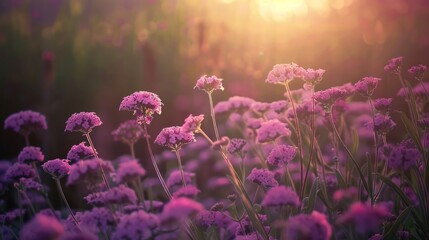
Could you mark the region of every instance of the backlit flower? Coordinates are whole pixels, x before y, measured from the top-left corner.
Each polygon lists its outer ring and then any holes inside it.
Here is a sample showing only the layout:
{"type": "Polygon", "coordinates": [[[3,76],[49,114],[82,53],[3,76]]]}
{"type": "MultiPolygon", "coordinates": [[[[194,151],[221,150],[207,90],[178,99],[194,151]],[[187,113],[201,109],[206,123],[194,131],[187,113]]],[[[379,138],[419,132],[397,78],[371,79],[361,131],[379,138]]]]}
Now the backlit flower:
{"type": "Polygon", "coordinates": [[[184,131],[181,126],[175,126],[171,127],[163,128],[155,140],[155,143],[161,146],[169,147],[173,150],[178,150],[184,145],[195,141],[195,138],[193,133],[184,131]]]}
{"type": "Polygon", "coordinates": [[[4,125],[4,129],[10,129],[25,136],[29,135],[33,131],[41,129],[45,130],[47,129],[47,125],[45,116],[40,113],[29,110],[25,111],[22,111],[12,114],[5,119],[4,125]]]}
{"type": "Polygon", "coordinates": [[[221,90],[223,91],[224,89],[222,85],[222,79],[219,78],[214,75],[209,77],[210,76],[205,75],[198,79],[194,89],[196,88],[200,90],[206,91],[207,93],[211,93],[215,90],[221,90]]]}
{"type": "Polygon", "coordinates": [[[128,96],[124,97],[120,105],[119,110],[132,111],[134,115],[136,115],[138,124],[150,124],[153,118],[153,114],[156,113],[159,115],[161,114],[161,110],[162,104],[161,99],[155,94],[150,92],[144,91],[138,91],[128,96]]]}
{"type": "Polygon", "coordinates": [[[94,127],[99,126],[103,123],[102,122],[98,116],[93,112],[82,112],[78,113],[75,113],[70,116],[66,122],[66,126],[65,131],[70,131],[81,132],[85,134],[90,133],[94,127]]]}

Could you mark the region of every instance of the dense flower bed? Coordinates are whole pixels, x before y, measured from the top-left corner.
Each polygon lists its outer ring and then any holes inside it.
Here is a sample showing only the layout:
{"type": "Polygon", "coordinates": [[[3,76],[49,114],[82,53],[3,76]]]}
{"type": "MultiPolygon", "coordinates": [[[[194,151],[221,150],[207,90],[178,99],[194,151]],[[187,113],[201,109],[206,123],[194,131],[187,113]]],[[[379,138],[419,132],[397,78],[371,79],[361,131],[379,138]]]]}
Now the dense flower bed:
{"type": "Polygon", "coordinates": [[[73,113],[66,123],[65,131],[82,133],[85,141],[72,146],[66,158],[46,159],[40,147],[30,145],[29,136],[32,132],[48,129],[43,114],[27,110],[12,114],[4,122],[4,129],[14,131],[24,137],[26,145],[17,156],[17,162],[0,161],[0,189],[2,194],[16,194],[17,202],[13,209],[5,202],[0,217],[2,239],[260,239],[429,239],[429,169],[428,160],[429,138],[429,118],[426,105],[429,98],[429,84],[423,81],[426,65],[412,66],[407,73],[401,70],[403,57],[390,59],[384,69],[397,77],[402,85],[395,100],[406,102],[408,109],[404,112],[391,108],[392,98],[372,98],[381,79],[376,77],[365,77],[356,82],[316,91],[317,84],[322,81],[325,70],[305,69],[296,64],[278,64],[269,72],[265,82],[285,89],[285,98],[272,102],[261,102],[246,97],[236,96],[214,104],[213,97],[217,90],[224,90],[221,78],[205,75],[198,79],[194,89],[206,92],[210,106],[210,116],[192,114],[177,126],[166,127],[153,139],[150,135],[150,125],[161,112],[163,103],[155,93],[139,91],[125,97],[119,106],[119,110],[129,111],[135,116],[112,131],[113,139],[128,145],[130,152],[114,161],[103,160],[97,151],[91,138],[91,132],[102,126],[102,120],[93,112],[73,113]],[[67,201],[73,197],[66,189],[74,184],[84,189],[88,209],[72,209],[67,201]],[[150,159],[158,178],[151,178],[136,156],[134,149],[140,140],[144,141],[149,154],[141,159],[150,159]],[[388,134],[400,124],[406,129],[400,142],[391,141],[388,134]],[[62,198],[64,208],[54,209],[50,199],[56,192],[62,198]],[[58,191],[49,190],[40,174],[50,175],[58,191]],[[303,89],[290,90],[290,81],[302,81],[303,89]],[[165,152],[155,153],[151,150],[154,143],[166,148],[165,152]],[[167,164],[171,168],[165,173],[160,171],[158,164],[167,164]],[[401,122],[394,122],[393,115],[398,115],[401,122]],[[213,126],[209,130],[202,126],[213,126]]]}

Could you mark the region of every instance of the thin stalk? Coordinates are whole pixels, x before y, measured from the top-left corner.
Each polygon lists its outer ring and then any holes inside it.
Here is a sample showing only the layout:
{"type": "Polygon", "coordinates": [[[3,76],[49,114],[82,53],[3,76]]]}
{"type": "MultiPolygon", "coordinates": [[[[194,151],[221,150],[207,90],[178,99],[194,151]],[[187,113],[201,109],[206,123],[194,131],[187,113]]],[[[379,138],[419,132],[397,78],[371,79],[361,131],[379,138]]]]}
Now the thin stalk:
{"type": "MultiPolygon", "coordinates": [[[[100,159],[96,150],[93,143],[89,133],[85,133],[84,135],[85,135],[90,145],[96,159],[100,159]]],[[[109,189],[110,191],[110,186],[108,182],[107,178],[102,165],[100,162],[99,167],[101,171],[103,180],[108,190],[109,189]]]]}
{"type": "Polygon", "coordinates": [[[360,168],[360,167],[353,156],[353,155],[345,143],[342,139],[336,127],[335,126],[332,114],[333,113],[329,112],[329,118],[331,125],[332,128],[338,139],[346,151],[349,157],[352,161],[356,168],[360,176],[362,182],[366,191],[369,193],[370,193],[370,191],[366,180],[360,168]]]}
{"type": "Polygon", "coordinates": [[[65,196],[61,186],[60,180],[57,178],[53,179],[55,180],[57,187],[60,193],[61,197],[65,204],[76,226],[79,230],[81,230],[79,224],[79,223],[70,207],[70,206],[65,196]]]}
{"type": "MultiPolygon", "coordinates": [[[[289,83],[286,81],[284,85],[286,89],[288,96],[289,100],[291,103],[294,115],[294,120],[296,129],[299,152],[300,164],[300,178],[302,184],[304,181],[304,174],[303,153],[303,149],[299,121],[296,109],[292,96],[289,86],[289,83]]],[[[301,200],[303,197],[303,191],[300,192],[301,200]]]]}
{"type": "Polygon", "coordinates": [[[133,159],[135,159],[135,154],[134,143],[130,143],[129,145],[130,149],[130,152],[133,159]]]}
{"type": "Polygon", "coordinates": [[[134,188],[137,193],[138,198],[140,203],[143,203],[143,207],[146,212],[146,207],[144,203],[145,200],[144,195],[142,191],[141,184],[139,184],[140,180],[140,177],[137,177],[131,181],[131,184],[133,188],[134,188]]]}
{"type": "MultiPolygon", "coordinates": [[[[51,210],[52,210],[53,215],[58,219],[58,218],[55,213],[55,210],[44,188],[42,188],[41,192],[43,197],[51,210]]],[[[36,177],[39,183],[42,184],[42,181],[38,170],[35,162],[32,162],[32,167],[34,168],[36,175],[36,177]]]]}
{"type": "Polygon", "coordinates": [[[144,136],[149,153],[152,163],[153,166],[156,172],[158,178],[165,192],[169,199],[173,198],[161,174],[155,159],[153,154],[151,146],[149,141],[149,137],[150,137],[147,131],[147,126],[145,122],[144,124],[144,136]]]}
{"type": "Polygon", "coordinates": [[[186,183],[184,175],[184,171],[183,169],[182,162],[179,151],[180,151],[180,148],[172,151],[175,152],[177,158],[179,170],[181,175],[182,183],[183,187],[186,187],[186,183]]]}
{"type": "MultiPolygon", "coordinates": [[[[371,97],[368,97],[371,109],[373,124],[373,135],[375,147],[374,164],[374,169],[369,169],[368,167],[368,171],[372,171],[375,173],[377,173],[378,167],[378,163],[379,159],[378,154],[379,147],[378,138],[377,134],[375,130],[375,115],[374,106],[371,97]]],[[[373,185],[369,187],[373,188],[372,189],[371,191],[373,192],[376,187],[376,181],[373,181],[373,185]]]]}
{"type": "Polygon", "coordinates": [[[246,170],[244,158],[240,153],[241,163],[241,170],[242,178],[242,182],[245,182],[246,174],[246,170]]]}
{"type": "MultiPolygon", "coordinates": [[[[311,124],[312,136],[310,142],[310,154],[304,179],[301,190],[301,193],[304,193],[307,181],[308,173],[309,173],[310,165],[312,161],[313,157],[314,146],[315,138],[315,109],[314,90],[314,86],[312,89],[312,105],[311,124]]],[[[316,176],[317,174],[317,168],[316,166],[315,172],[316,170],[316,176]]],[[[317,161],[315,161],[316,165],[317,166],[317,161]]]]}
{"type": "Polygon", "coordinates": [[[33,215],[34,216],[36,215],[36,211],[32,203],[32,202],[25,191],[21,190],[18,189],[18,190],[24,197],[28,202],[28,204],[30,208],[33,215]]]}
{"type": "Polygon", "coordinates": [[[296,192],[296,188],[293,180],[288,167],[286,167],[286,174],[287,178],[291,185],[292,189],[296,192]]]}
{"type": "Polygon", "coordinates": [[[213,101],[211,93],[208,93],[209,101],[210,105],[210,109],[212,121],[215,134],[217,142],[218,141],[220,140],[220,136],[218,130],[216,121],[215,116],[214,108],[213,105],[213,101]]]}

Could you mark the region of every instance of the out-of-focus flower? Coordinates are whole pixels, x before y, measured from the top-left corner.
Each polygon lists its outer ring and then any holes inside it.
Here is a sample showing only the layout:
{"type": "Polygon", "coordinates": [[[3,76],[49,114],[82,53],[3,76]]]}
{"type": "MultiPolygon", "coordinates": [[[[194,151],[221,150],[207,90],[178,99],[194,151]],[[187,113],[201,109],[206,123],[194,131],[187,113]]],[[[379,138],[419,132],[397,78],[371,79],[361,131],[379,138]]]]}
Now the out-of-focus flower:
{"type": "Polygon", "coordinates": [[[231,154],[240,153],[243,151],[243,147],[246,145],[246,141],[245,139],[233,138],[232,139],[231,138],[227,147],[227,151],[231,154]]]}
{"type": "Polygon", "coordinates": [[[396,125],[395,121],[394,123],[390,116],[377,113],[374,117],[374,120],[370,120],[367,124],[367,126],[368,126],[374,130],[377,134],[384,135],[390,132],[396,125]]]}
{"type": "Polygon", "coordinates": [[[26,164],[16,163],[9,168],[7,170],[5,174],[5,178],[10,181],[16,182],[19,181],[20,178],[34,178],[36,175],[34,168],[26,164]]]}
{"type": "Polygon", "coordinates": [[[215,226],[220,229],[222,228],[226,228],[233,223],[233,222],[230,217],[219,211],[213,211],[203,210],[197,214],[196,219],[197,225],[203,228],[204,229],[206,229],[212,226],[215,226]]]}
{"type": "Polygon", "coordinates": [[[87,134],[91,132],[94,127],[101,126],[102,122],[98,116],[93,112],[82,112],[78,113],[75,113],[70,116],[66,122],[66,126],[65,131],[76,132],[81,132],[85,134],[87,134]]]}
{"type": "Polygon", "coordinates": [[[0,214],[0,223],[5,224],[9,224],[20,217],[25,215],[26,212],[25,209],[14,209],[2,214],[0,214]]]}
{"type": "Polygon", "coordinates": [[[193,199],[194,198],[201,192],[198,188],[192,185],[188,185],[190,186],[183,187],[177,190],[173,193],[173,197],[176,198],[184,197],[193,199]]]}
{"type": "Polygon", "coordinates": [[[272,188],[268,190],[261,204],[265,207],[274,207],[289,206],[298,207],[300,204],[299,198],[297,194],[291,189],[284,186],[278,186],[272,188]]]}
{"type": "Polygon", "coordinates": [[[143,136],[144,132],[144,131],[140,124],[138,124],[136,120],[129,120],[120,124],[120,126],[112,132],[113,139],[116,141],[120,141],[126,144],[132,145],[136,142],[143,136]]]}
{"type": "Polygon", "coordinates": [[[334,87],[324,90],[318,91],[314,93],[314,100],[315,100],[320,103],[324,107],[325,111],[329,111],[332,106],[335,102],[341,98],[346,97],[349,93],[348,91],[343,88],[334,87]]]}
{"type": "Polygon", "coordinates": [[[412,66],[408,71],[409,73],[417,79],[420,80],[422,79],[427,69],[427,66],[422,64],[418,64],[420,65],[412,66]]]}
{"type": "Polygon", "coordinates": [[[281,100],[277,101],[271,102],[270,106],[272,110],[278,114],[280,114],[286,111],[288,107],[288,101],[284,100],[281,100]]]}
{"type": "Polygon", "coordinates": [[[200,90],[202,90],[210,94],[215,90],[224,90],[224,88],[222,85],[222,79],[219,78],[214,75],[209,77],[206,74],[198,79],[194,89],[196,88],[200,90]]]}
{"type": "Polygon", "coordinates": [[[292,64],[278,64],[274,65],[272,70],[268,73],[267,79],[265,81],[266,83],[277,84],[284,84],[295,79],[303,79],[306,74],[306,70],[294,63],[290,63],[292,64]]]}
{"type": "Polygon", "coordinates": [[[313,240],[329,240],[332,234],[332,229],[325,215],[314,210],[311,215],[304,214],[300,214],[289,218],[286,224],[285,235],[284,237],[287,239],[296,240],[302,239],[313,240]]]}
{"type": "Polygon", "coordinates": [[[270,110],[270,103],[262,102],[260,102],[256,101],[252,103],[250,109],[257,113],[261,115],[263,115],[268,111],[270,110]]]}
{"type": "Polygon", "coordinates": [[[285,123],[283,123],[276,119],[272,119],[262,123],[260,128],[258,129],[257,130],[257,141],[261,143],[264,143],[276,140],[279,137],[284,136],[288,137],[291,135],[291,131],[287,128],[285,123]]]}
{"type": "Polygon", "coordinates": [[[118,226],[112,235],[112,240],[120,240],[124,239],[135,240],[144,240],[155,239],[156,233],[157,228],[160,226],[160,222],[158,216],[146,212],[141,210],[141,211],[134,212],[129,215],[123,215],[119,220],[118,226]]]}
{"type": "Polygon", "coordinates": [[[406,171],[410,169],[411,167],[415,166],[422,160],[422,156],[420,152],[411,141],[403,141],[399,146],[395,147],[391,150],[390,155],[388,159],[390,169],[391,168],[400,169],[406,171]]]}
{"type": "Polygon", "coordinates": [[[46,162],[42,165],[43,170],[54,178],[58,179],[63,177],[69,175],[71,166],[68,164],[69,160],[65,159],[54,159],[46,162]]]}
{"type": "Polygon", "coordinates": [[[17,133],[19,133],[24,136],[28,136],[32,132],[41,129],[46,130],[47,128],[46,117],[40,113],[29,110],[25,111],[22,111],[12,114],[5,119],[4,125],[4,129],[11,129],[17,133]]]}
{"type": "Polygon", "coordinates": [[[278,182],[276,181],[274,177],[274,173],[270,171],[267,169],[261,168],[263,169],[253,168],[249,175],[248,174],[247,180],[260,185],[265,189],[270,189],[270,188],[278,186],[278,182]]]}
{"type": "Polygon", "coordinates": [[[120,185],[117,187],[115,187],[103,192],[100,192],[92,193],[85,197],[84,198],[87,202],[89,204],[96,206],[102,206],[116,204],[124,205],[125,204],[135,204],[137,201],[137,197],[133,189],[129,188],[124,185],[120,185]]]}
{"type": "MultiPolygon", "coordinates": [[[[101,208],[94,207],[89,211],[82,212],[78,212],[74,215],[80,224],[80,228],[94,234],[98,235],[100,232],[105,234],[112,230],[116,224],[114,217],[111,211],[106,208],[101,207],[101,208]]],[[[75,225],[70,217],[67,219],[70,223],[70,227],[74,229],[75,225]]]]}
{"type": "Polygon", "coordinates": [[[401,66],[404,59],[404,57],[400,56],[401,57],[396,57],[389,60],[387,64],[385,65],[384,70],[390,72],[397,72],[399,71],[401,66]]]}
{"type": "Polygon", "coordinates": [[[390,111],[389,110],[389,109],[392,102],[392,98],[379,98],[374,100],[374,108],[378,111],[384,114],[385,114],[390,111]]]}
{"type": "Polygon", "coordinates": [[[20,235],[20,239],[36,240],[57,239],[64,233],[64,227],[55,217],[51,217],[43,214],[38,214],[26,224],[22,227],[20,235]]]}
{"type": "Polygon", "coordinates": [[[371,97],[381,78],[373,77],[365,77],[360,80],[354,85],[356,91],[358,92],[362,95],[366,97],[371,97]]]}
{"type": "Polygon", "coordinates": [[[202,114],[197,116],[193,116],[191,113],[185,120],[183,125],[182,126],[182,130],[186,132],[196,132],[201,126],[202,121],[204,120],[204,115],[202,114]]]}
{"type": "Polygon", "coordinates": [[[44,158],[44,156],[39,147],[27,146],[22,149],[18,156],[18,162],[23,163],[29,164],[33,162],[43,162],[44,158]]]}
{"type": "Polygon", "coordinates": [[[128,96],[124,97],[120,105],[119,110],[132,111],[134,115],[136,115],[138,124],[150,124],[153,118],[153,114],[156,113],[159,115],[161,114],[161,110],[162,104],[161,99],[155,94],[150,92],[144,91],[138,91],[128,96]]]}
{"type": "Polygon", "coordinates": [[[23,191],[32,191],[32,190],[36,191],[40,191],[43,189],[43,185],[36,181],[30,178],[20,178],[18,183],[15,183],[17,187],[23,191]]]}
{"type": "Polygon", "coordinates": [[[177,151],[178,150],[184,145],[195,141],[195,138],[193,133],[184,131],[181,126],[175,126],[171,127],[163,128],[155,140],[155,143],[161,146],[169,147],[173,150],[177,151]]]}
{"type": "Polygon", "coordinates": [[[86,145],[85,142],[81,142],[81,143],[77,145],[73,145],[69,151],[67,155],[67,159],[70,160],[71,163],[75,163],[81,161],[79,160],[84,160],[93,158],[96,156],[95,155],[92,148],[91,147],[86,145]]]}
{"type": "Polygon", "coordinates": [[[174,198],[169,201],[164,207],[163,211],[161,215],[162,220],[167,222],[170,221],[179,221],[179,222],[187,219],[195,215],[204,209],[204,208],[200,203],[195,201],[191,199],[182,197],[183,198],[174,198]]]}
{"type": "Polygon", "coordinates": [[[219,140],[214,142],[213,143],[211,147],[212,149],[217,150],[222,150],[220,149],[224,146],[227,146],[230,140],[228,137],[224,136],[219,140]]]}
{"type": "Polygon", "coordinates": [[[131,160],[120,163],[116,174],[116,182],[119,183],[124,183],[137,179],[146,175],[146,171],[145,170],[137,161],[138,160],[132,159],[134,160],[131,160]]]}
{"type": "Polygon", "coordinates": [[[233,96],[228,99],[229,105],[229,109],[231,112],[235,112],[241,114],[249,110],[254,102],[256,102],[252,99],[247,97],[237,96],[233,96]]]}
{"type": "Polygon", "coordinates": [[[355,231],[363,236],[369,233],[379,232],[382,222],[386,217],[390,215],[390,214],[385,207],[377,205],[372,206],[368,206],[360,202],[354,202],[350,207],[345,213],[338,218],[337,223],[340,224],[349,224],[353,226],[355,231]]]}
{"type": "Polygon", "coordinates": [[[75,184],[80,181],[92,184],[97,182],[99,179],[99,172],[100,166],[102,167],[104,172],[108,173],[113,171],[113,168],[110,162],[104,161],[101,159],[90,159],[92,160],[80,161],[72,165],[71,164],[70,173],[68,177],[66,185],[71,185],[75,184]]]}
{"type": "Polygon", "coordinates": [[[323,77],[323,75],[326,71],[323,69],[317,69],[317,70],[310,68],[308,68],[305,72],[303,79],[305,83],[304,84],[304,89],[309,90],[314,88],[314,86],[320,83],[323,77]]]}
{"type": "MultiPolygon", "coordinates": [[[[179,170],[175,170],[173,171],[172,171],[167,179],[166,183],[168,188],[173,192],[182,187],[183,183],[182,184],[181,174],[179,170]]],[[[194,173],[187,172],[183,172],[186,185],[192,185],[192,177],[196,176],[195,175],[194,173]]]]}
{"type": "Polygon", "coordinates": [[[287,145],[278,145],[273,148],[267,158],[267,163],[270,165],[278,167],[284,166],[288,164],[295,156],[297,151],[297,148],[293,146],[287,145]]]}

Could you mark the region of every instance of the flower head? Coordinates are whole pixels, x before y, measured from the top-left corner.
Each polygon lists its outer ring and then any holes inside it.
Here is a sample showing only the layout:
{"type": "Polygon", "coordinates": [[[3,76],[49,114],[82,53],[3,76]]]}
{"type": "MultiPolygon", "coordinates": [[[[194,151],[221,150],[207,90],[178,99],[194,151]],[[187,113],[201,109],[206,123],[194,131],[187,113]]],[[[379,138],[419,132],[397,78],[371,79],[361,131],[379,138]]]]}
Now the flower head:
{"type": "Polygon", "coordinates": [[[411,167],[416,166],[418,162],[422,159],[422,156],[420,152],[415,146],[414,144],[409,141],[403,141],[399,146],[395,147],[391,150],[390,155],[388,158],[389,166],[391,168],[400,169],[406,171],[410,169],[411,167]]]}
{"type": "Polygon", "coordinates": [[[182,126],[182,130],[186,132],[196,132],[201,126],[202,121],[204,120],[204,115],[202,114],[197,116],[193,116],[191,113],[185,120],[183,125],[182,126]]]}
{"type": "Polygon", "coordinates": [[[44,156],[39,147],[27,146],[22,149],[18,156],[18,161],[21,163],[26,163],[39,162],[43,162],[44,158],[44,156]]]}
{"type": "Polygon", "coordinates": [[[124,97],[120,105],[119,110],[132,111],[137,118],[137,122],[140,124],[150,124],[153,118],[153,114],[156,113],[159,115],[161,114],[161,110],[162,104],[161,99],[155,94],[150,92],[144,91],[138,91],[128,96],[124,97]]]}
{"type": "Polygon", "coordinates": [[[279,167],[287,165],[295,156],[297,151],[297,148],[293,146],[287,145],[279,145],[275,147],[271,150],[271,151],[267,158],[267,162],[269,165],[279,167]]]}
{"type": "Polygon", "coordinates": [[[129,188],[124,185],[120,185],[117,187],[115,187],[103,192],[100,192],[92,193],[85,197],[84,198],[87,202],[89,204],[96,206],[102,206],[114,204],[135,204],[137,201],[137,197],[133,189],[129,188]]]}
{"type": "Polygon", "coordinates": [[[404,57],[397,57],[389,60],[387,64],[385,65],[384,70],[390,72],[396,72],[400,70],[400,66],[401,66],[404,59],[404,57]]]}
{"type": "Polygon", "coordinates": [[[246,144],[247,143],[245,139],[233,138],[232,139],[231,138],[227,147],[227,150],[230,154],[241,153],[243,149],[246,144]]]}
{"type": "Polygon", "coordinates": [[[209,77],[206,74],[198,79],[194,89],[197,88],[197,89],[205,91],[210,94],[211,93],[215,90],[221,90],[223,91],[224,89],[222,85],[222,79],[219,78],[214,75],[209,77]]]}
{"type": "Polygon", "coordinates": [[[31,111],[32,110],[22,111],[12,114],[5,119],[4,126],[4,130],[9,128],[18,133],[25,136],[29,135],[33,131],[41,129],[45,130],[47,129],[47,125],[45,116],[38,112],[31,111]]]}
{"type": "Polygon", "coordinates": [[[145,169],[137,162],[138,161],[134,159],[132,160],[131,160],[120,163],[116,174],[116,182],[119,183],[125,183],[133,180],[140,177],[145,177],[146,173],[145,169]]]}
{"type": "Polygon", "coordinates": [[[325,111],[329,111],[332,106],[337,100],[346,96],[350,93],[350,92],[343,88],[334,87],[323,90],[314,93],[314,98],[317,102],[321,103],[325,110],[325,111]]]}
{"type": "Polygon", "coordinates": [[[144,240],[155,239],[156,235],[156,229],[160,226],[160,222],[158,216],[146,212],[142,210],[131,213],[128,215],[124,215],[120,217],[119,222],[115,230],[112,235],[112,240],[120,240],[124,239],[135,240],[144,240]]]}
{"type": "Polygon", "coordinates": [[[181,221],[191,217],[195,215],[199,212],[203,210],[204,208],[200,203],[188,198],[182,197],[180,198],[172,198],[164,207],[161,217],[164,221],[181,221]]]}
{"type": "Polygon", "coordinates": [[[26,212],[25,209],[14,209],[12,210],[2,214],[0,214],[0,223],[9,224],[7,223],[13,222],[13,221],[21,216],[24,216],[26,212]]]}
{"type": "Polygon", "coordinates": [[[157,137],[156,136],[155,143],[161,146],[169,147],[173,150],[178,150],[184,145],[195,141],[195,138],[193,133],[184,131],[182,127],[178,126],[175,126],[171,127],[163,128],[157,137]]]}
{"type": "Polygon", "coordinates": [[[69,175],[71,166],[69,164],[69,160],[65,159],[55,159],[45,162],[42,166],[43,170],[54,178],[58,179],[63,177],[67,175],[69,175]]]}
{"type": "Polygon", "coordinates": [[[391,118],[389,115],[386,115],[378,113],[374,115],[374,120],[370,120],[367,124],[367,126],[368,126],[374,130],[377,134],[384,135],[391,131],[396,125],[396,124],[391,118]]]}
{"type": "Polygon", "coordinates": [[[287,239],[296,240],[300,239],[317,240],[329,240],[332,234],[332,229],[325,215],[314,210],[311,215],[304,214],[300,214],[289,218],[286,224],[285,234],[287,239]]]}
{"type": "Polygon", "coordinates": [[[417,79],[422,79],[427,69],[427,66],[420,64],[416,66],[413,66],[407,71],[417,79]]]}
{"type": "Polygon", "coordinates": [[[255,112],[261,115],[265,114],[266,112],[270,110],[270,103],[256,101],[251,104],[251,109],[255,112]]]}
{"type": "Polygon", "coordinates": [[[62,224],[54,217],[49,216],[42,214],[38,214],[23,227],[20,235],[21,239],[42,240],[51,239],[58,239],[64,232],[64,228],[62,224]]]}
{"type": "Polygon", "coordinates": [[[70,132],[74,131],[79,132],[86,134],[90,133],[94,127],[99,126],[103,123],[102,122],[98,116],[93,112],[82,112],[78,113],[75,113],[70,116],[66,122],[66,126],[65,131],[70,131],[70,132]]]}
{"type": "Polygon", "coordinates": [[[280,101],[275,101],[270,103],[271,110],[272,110],[278,114],[282,113],[286,111],[288,106],[288,101],[284,100],[278,100],[280,101]]]}
{"type": "Polygon", "coordinates": [[[374,100],[374,108],[378,111],[382,113],[385,113],[389,112],[389,109],[392,102],[392,98],[379,98],[374,100]]]}
{"type": "Polygon", "coordinates": [[[363,95],[363,96],[368,97],[372,96],[373,93],[375,88],[376,88],[378,83],[381,79],[380,78],[372,77],[365,77],[360,80],[354,85],[356,91],[363,95]]]}
{"type": "Polygon", "coordinates": [[[140,124],[138,124],[136,120],[129,120],[120,124],[120,126],[112,132],[112,135],[115,141],[120,141],[126,144],[132,145],[133,144],[139,140],[143,135],[144,131],[140,124]]]}
{"type": "Polygon", "coordinates": [[[262,202],[262,205],[266,207],[275,207],[288,206],[298,207],[300,204],[299,198],[297,194],[291,189],[284,186],[278,186],[272,188],[268,190],[262,202]]]}
{"type": "Polygon", "coordinates": [[[108,173],[113,171],[113,168],[110,162],[99,159],[92,159],[84,161],[79,161],[72,165],[71,164],[70,173],[68,177],[66,185],[71,185],[75,184],[80,181],[91,184],[95,183],[99,180],[99,176],[100,166],[102,167],[104,172],[108,173]]]}
{"type": "Polygon", "coordinates": [[[272,119],[262,123],[260,128],[258,129],[257,130],[257,138],[258,142],[263,143],[264,143],[276,140],[278,137],[285,136],[289,136],[291,135],[291,131],[287,128],[285,123],[283,123],[276,119],[272,119]]]}
{"type": "Polygon", "coordinates": [[[5,177],[7,180],[16,182],[21,178],[32,178],[36,176],[35,170],[30,165],[18,163],[16,163],[7,169],[7,170],[5,174],[5,177]]]}
{"type": "Polygon", "coordinates": [[[91,147],[86,145],[85,142],[81,142],[81,143],[77,145],[73,145],[69,151],[67,155],[67,159],[70,160],[71,163],[75,163],[81,160],[83,160],[90,159],[95,157],[95,155],[92,148],[91,147]]]}
{"type": "Polygon", "coordinates": [[[196,197],[201,191],[196,187],[192,185],[188,185],[190,186],[183,187],[177,190],[173,193],[173,197],[175,198],[179,198],[184,197],[189,198],[191,199],[196,197]]]}
{"type": "Polygon", "coordinates": [[[270,189],[270,188],[278,186],[278,182],[276,181],[274,177],[274,173],[270,171],[267,169],[261,168],[263,169],[253,168],[250,174],[248,175],[247,180],[248,180],[254,183],[258,184],[262,186],[266,189],[270,189]]]}
{"type": "Polygon", "coordinates": [[[305,72],[303,79],[305,83],[304,85],[304,89],[311,89],[316,85],[322,81],[323,75],[326,71],[323,69],[317,69],[317,70],[310,68],[308,68],[305,72]]]}
{"type": "Polygon", "coordinates": [[[305,69],[304,69],[296,64],[294,63],[290,63],[292,64],[278,64],[274,65],[272,70],[268,73],[267,79],[265,81],[266,83],[277,84],[285,84],[285,83],[297,78],[301,78],[302,79],[305,75],[305,69]]]}
{"type": "Polygon", "coordinates": [[[114,228],[115,224],[115,219],[111,211],[106,208],[101,207],[101,208],[94,207],[89,211],[81,212],[77,212],[75,216],[79,223],[81,228],[94,234],[98,234],[100,233],[107,232],[114,228]]]}
{"type": "MultiPolygon", "coordinates": [[[[179,170],[176,170],[172,171],[167,179],[166,183],[168,188],[173,192],[175,191],[182,186],[181,174],[179,170]]],[[[184,177],[186,185],[192,185],[192,177],[196,175],[193,173],[188,172],[184,172],[184,177]]]]}

